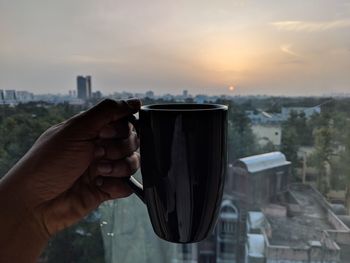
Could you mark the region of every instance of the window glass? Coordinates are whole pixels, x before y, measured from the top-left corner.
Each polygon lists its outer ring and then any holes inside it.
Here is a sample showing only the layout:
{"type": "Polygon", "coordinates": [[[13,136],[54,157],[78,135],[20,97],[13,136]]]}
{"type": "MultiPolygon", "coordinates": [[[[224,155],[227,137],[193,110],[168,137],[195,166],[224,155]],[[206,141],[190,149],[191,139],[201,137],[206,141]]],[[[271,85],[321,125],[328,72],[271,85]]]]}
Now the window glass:
{"type": "MultiPolygon", "coordinates": [[[[0,178],[30,149],[41,133],[50,127],[87,109],[105,98],[117,99],[140,98],[144,105],[166,103],[212,103],[228,105],[228,159],[224,195],[216,226],[207,239],[197,244],[174,244],[162,240],[154,233],[146,206],[134,195],[124,199],[107,201],[77,224],[53,236],[38,262],[151,263],[307,262],[350,263],[350,33],[350,0],[275,1],[241,0],[223,1],[125,1],[29,1],[0,1],[0,137],[0,178]]],[[[139,170],[134,176],[141,182],[142,176],[139,170]]]]}

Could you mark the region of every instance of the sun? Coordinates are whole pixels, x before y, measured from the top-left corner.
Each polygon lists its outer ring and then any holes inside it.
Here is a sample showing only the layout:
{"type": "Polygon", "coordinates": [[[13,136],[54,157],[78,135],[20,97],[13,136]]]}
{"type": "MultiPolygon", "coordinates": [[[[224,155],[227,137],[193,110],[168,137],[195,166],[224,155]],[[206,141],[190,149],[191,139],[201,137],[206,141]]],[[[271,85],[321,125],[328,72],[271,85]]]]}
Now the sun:
{"type": "Polygon", "coordinates": [[[228,89],[230,90],[228,91],[234,91],[235,89],[236,88],[232,85],[231,86],[230,85],[228,89]]]}

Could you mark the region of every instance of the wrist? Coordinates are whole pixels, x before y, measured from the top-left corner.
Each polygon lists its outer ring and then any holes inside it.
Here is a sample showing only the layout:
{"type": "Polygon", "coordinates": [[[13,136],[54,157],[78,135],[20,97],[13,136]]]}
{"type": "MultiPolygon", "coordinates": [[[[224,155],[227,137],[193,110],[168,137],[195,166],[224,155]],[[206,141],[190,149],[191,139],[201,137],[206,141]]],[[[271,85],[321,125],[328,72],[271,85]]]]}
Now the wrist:
{"type": "Polygon", "coordinates": [[[4,181],[0,181],[0,207],[1,211],[0,222],[0,262],[36,262],[37,258],[45,246],[49,238],[49,236],[46,231],[40,220],[40,216],[26,206],[22,195],[18,194],[4,181]]]}

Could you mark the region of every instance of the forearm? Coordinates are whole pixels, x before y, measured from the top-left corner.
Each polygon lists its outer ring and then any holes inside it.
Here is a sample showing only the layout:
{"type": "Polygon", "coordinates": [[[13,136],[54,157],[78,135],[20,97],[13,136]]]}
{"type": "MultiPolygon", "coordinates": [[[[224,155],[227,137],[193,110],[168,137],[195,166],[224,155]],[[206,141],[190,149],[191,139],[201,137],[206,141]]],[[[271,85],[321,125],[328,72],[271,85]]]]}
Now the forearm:
{"type": "Polygon", "coordinates": [[[37,259],[48,241],[48,236],[38,222],[35,214],[27,209],[22,205],[23,201],[16,194],[11,186],[3,181],[0,180],[0,262],[12,262],[16,263],[27,262],[25,263],[37,262],[37,259]]]}

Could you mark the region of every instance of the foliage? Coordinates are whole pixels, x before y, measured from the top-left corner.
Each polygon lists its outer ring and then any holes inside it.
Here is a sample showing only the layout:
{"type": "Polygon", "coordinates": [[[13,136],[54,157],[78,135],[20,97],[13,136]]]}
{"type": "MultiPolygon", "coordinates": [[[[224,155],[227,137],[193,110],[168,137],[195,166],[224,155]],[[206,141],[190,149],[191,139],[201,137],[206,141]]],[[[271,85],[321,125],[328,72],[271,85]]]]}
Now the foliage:
{"type": "Polygon", "coordinates": [[[346,124],[345,126],[347,130],[347,131],[343,137],[343,145],[342,143],[343,149],[339,155],[339,159],[337,167],[339,172],[343,177],[345,179],[346,195],[345,205],[348,213],[350,216],[350,120],[348,119],[346,124]]]}
{"type": "MultiPolygon", "coordinates": [[[[27,104],[20,104],[14,108],[4,105],[0,105],[0,178],[26,153],[38,137],[49,127],[60,122],[78,112],[82,109],[74,107],[67,104],[53,105],[49,105],[45,103],[29,103],[27,104]]],[[[103,245],[98,222],[90,222],[83,220],[78,224],[60,233],[53,238],[49,244],[42,257],[42,262],[72,262],[76,263],[83,262],[104,262],[103,245]]]]}
{"type": "MultiPolygon", "coordinates": [[[[63,262],[80,263],[104,263],[104,250],[102,236],[100,230],[100,225],[97,220],[90,220],[87,218],[79,223],[57,234],[49,243],[41,258],[50,263],[59,263],[63,262]]],[[[93,218],[99,212],[94,212],[88,217],[93,218]]]]}
{"type": "Polygon", "coordinates": [[[325,193],[331,188],[330,169],[332,162],[332,157],[334,153],[333,141],[333,132],[331,128],[326,126],[315,130],[315,151],[312,157],[314,165],[317,169],[319,174],[317,180],[317,184],[318,188],[321,192],[325,193]]]}
{"type": "Polygon", "coordinates": [[[282,132],[281,151],[285,154],[287,159],[292,162],[292,171],[293,175],[296,175],[296,168],[300,166],[300,162],[298,156],[298,151],[301,146],[311,146],[313,141],[312,136],[312,128],[308,125],[306,117],[304,113],[291,112],[289,119],[282,125],[282,132]]]}
{"type": "Polygon", "coordinates": [[[231,102],[232,103],[228,103],[229,108],[228,121],[228,148],[229,162],[232,162],[237,159],[251,155],[256,154],[258,150],[256,139],[252,131],[250,121],[243,110],[235,104],[231,102]]]}
{"type": "MultiPolygon", "coordinates": [[[[292,128],[291,129],[285,128],[283,128],[282,137],[281,148],[281,152],[283,152],[286,156],[287,160],[291,161],[293,165],[295,169],[299,162],[297,153],[300,145],[297,143],[298,137],[296,130],[292,128]]],[[[293,173],[295,173],[295,170],[293,169],[293,173]]]]}
{"type": "MultiPolygon", "coordinates": [[[[313,116],[308,121],[303,114],[292,113],[290,117],[282,126],[282,141],[281,150],[293,164],[294,168],[298,167],[299,161],[297,153],[301,146],[315,147],[312,164],[320,171],[322,182],[328,183],[329,179],[325,177],[327,167],[331,167],[330,171],[330,187],[334,187],[336,182],[344,182],[342,186],[347,186],[347,206],[350,213],[350,142],[350,99],[341,99],[332,101],[328,98],[305,98],[265,97],[263,98],[236,98],[232,101],[218,100],[217,103],[229,105],[228,140],[229,162],[249,155],[277,150],[272,144],[259,148],[252,130],[250,121],[245,114],[245,110],[254,110],[259,109],[271,112],[279,112],[281,107],[296,106],[313,106],[322,104],[322,114],[313,116]]],[[[41,102],[37,103],[18,104],[15,108],[0,104],[0,177],[4,175],[25,153],[46,128],[65,119],[82,110],[82,108],[64,104],[54,105],[41,102]]],[[[103,246],[98,222],[85,220],[57,235],[50,243],[42,258],[49,262],[104,262],[103,246]]],[[[170,102],[161,99],[157,100],[146,98],[142,103],[147,104],[170,102]]],[[[329,185],[324,186],[320,183],[319,187],[326,189],[329,185]]]]}
{"type": "Polygon", "coordinates": [[[347,142],[350,132],[349,119],[350,109],[349,104],[346,108],[343,104],[342,100],[338,101],[332,101],[326,104],[321,114],[313,117],[309,122],[309,126],[313,127],[314,143],[314,152],[310,157],[309,164],[317,169],[318,173],[317,184],[320,191],[326,193],[329,189],[344,190],[344,186],[348,185],[350,178],[346,176],[349,163],[345,161],[347,142]]]}

